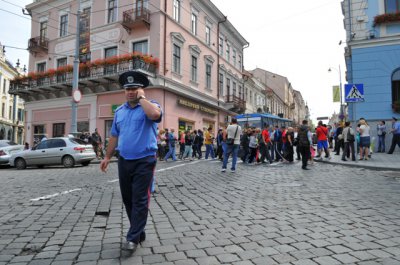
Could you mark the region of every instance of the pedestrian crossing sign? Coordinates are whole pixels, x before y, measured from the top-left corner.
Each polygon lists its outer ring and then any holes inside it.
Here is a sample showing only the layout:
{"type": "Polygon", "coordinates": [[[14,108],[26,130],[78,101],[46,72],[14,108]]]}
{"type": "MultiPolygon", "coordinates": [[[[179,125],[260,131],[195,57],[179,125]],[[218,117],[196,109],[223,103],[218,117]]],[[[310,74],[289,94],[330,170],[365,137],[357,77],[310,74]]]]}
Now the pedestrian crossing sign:
{"type": "Polygon", "coordinates": [[[363,84],[346,84],[345,87],[345,102],[363,102],[364,100],[364,91],[363,84]]]}

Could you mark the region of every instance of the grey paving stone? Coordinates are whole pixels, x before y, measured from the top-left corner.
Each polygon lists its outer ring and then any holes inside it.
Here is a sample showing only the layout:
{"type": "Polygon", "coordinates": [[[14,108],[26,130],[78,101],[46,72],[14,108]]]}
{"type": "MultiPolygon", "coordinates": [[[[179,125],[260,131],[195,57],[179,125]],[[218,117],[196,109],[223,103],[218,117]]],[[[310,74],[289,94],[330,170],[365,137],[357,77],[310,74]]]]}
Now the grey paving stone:
{"type": "Polygon", "coordinates": [[[244,251],[241,251],[234,253],[239,256],[241,260],[248,260],[257,258],[261,256],[261,254],[260,253],[255,251],[256,250],[248,250],[244,251]]]}
{"type": "Polygon", "coordinates": [[[334,245],[332,246],[327,246],[326,248],[337,254],[346,253],[351,252],[351,249],[345,247],[340,245],[334,245]]]}
{"type": "Polygon", "coordinates": [[[239,261],[240,260],[238,256],[234,254],[230,254],[226,253],[228,254],[220,254],[216,256],[219,262],[220,261],[222,263],[232,263],[236,261],[239,261]]]}
{"type": "Polygon", "coordinates": [[[163,254],[167,253],[176,252],[176,250],[175,246],[171,245],[167,246],[163,246],[153,247],[153,252],[156,254],[163,254]]]}
{"type": "Polygon", "coordinates": [[[329,265],[340,264],[341,262],[329,256],[325,256],[321,257],[315,258],[312,260],[321,265],[329,265]]]}
{"type": "Polygon", "coordinates": [[[346,253],[347,254],[340,254],[332,255],[332,257],[340,261],[345,264],[354,263],[358,262],[359,260],[353,256],[350,255],[346,253]]]}
{"type": "Polygon", "coordinates": [[[153,254],[155,255],[147,255],[142,257],[143,259],[143,264],[152,264],[157,263],[164,262],[166,261],[163,255],[157,254],[153,254]]]}
{"type": "Polygon", "coordinates": [[[165,254],[167,262],[168,261],[172,261],[183,260],[187,259],[187,258],[184,252],[176,252],[172,253],[167,253],[165,254]]]}
{"type": "Polygon", "coordinates": [[[317,263],[309,259],[302,259],[304,260],[298,260],[291,263],[294,265],[318,265],[317,263]]]}

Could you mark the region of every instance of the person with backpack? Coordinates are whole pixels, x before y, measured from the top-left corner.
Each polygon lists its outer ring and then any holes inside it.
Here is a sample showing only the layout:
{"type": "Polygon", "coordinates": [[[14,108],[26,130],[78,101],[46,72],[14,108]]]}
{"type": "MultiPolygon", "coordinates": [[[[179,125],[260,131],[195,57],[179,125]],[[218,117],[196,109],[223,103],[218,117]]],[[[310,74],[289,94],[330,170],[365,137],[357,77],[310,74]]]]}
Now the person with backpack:
{"type": "Polygon", "coordinates": [[[355,151],[354,147],[355,137],[355,133],[353,129],[351,128],[351,124],[348,120],[346,123],[345,121],[345,128],[344,128],[342,133],[344,142],[344,151],[343,151],[341,160],[343,161],[347,161],[346,159],[346,155],[348,159],[350,157],[349,152],[350,152],[352,160],[353,161],[355,161],[355,151]]]}
{"type": "Polygon", "coordinates": [[[309,130],[308,121],[303,119],[302,124],[303,125],[299,128],[298,137],[298,144],[299,146],[302,159],[302,169],[305,170],[309,170],[309,168],[307,168],[307,164],[310,157],[310,148],[312,140],[311,139],[311,134],[309,130]]]}

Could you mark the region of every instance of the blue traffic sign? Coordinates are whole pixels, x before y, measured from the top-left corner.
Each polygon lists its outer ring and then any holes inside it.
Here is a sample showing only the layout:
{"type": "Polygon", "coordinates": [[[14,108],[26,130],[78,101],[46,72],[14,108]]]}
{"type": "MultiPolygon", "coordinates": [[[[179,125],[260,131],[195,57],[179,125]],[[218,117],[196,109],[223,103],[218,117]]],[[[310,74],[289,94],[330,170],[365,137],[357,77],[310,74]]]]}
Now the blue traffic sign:
{"type": "Polygon", "coordinates": [[[346,84],[345,87],[345,102],[363,102],[364,100],[364,91],[363,84],[346,84]]]}

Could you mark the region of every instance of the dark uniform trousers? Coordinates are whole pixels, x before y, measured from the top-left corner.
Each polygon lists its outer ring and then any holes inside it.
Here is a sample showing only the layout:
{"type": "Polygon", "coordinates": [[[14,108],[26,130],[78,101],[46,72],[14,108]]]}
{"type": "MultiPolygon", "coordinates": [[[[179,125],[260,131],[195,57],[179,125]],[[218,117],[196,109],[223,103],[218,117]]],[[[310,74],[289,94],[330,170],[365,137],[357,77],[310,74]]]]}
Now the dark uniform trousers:
{"type": "Polygon", "coordinates": [[[150,156],[134,160],[127,160],[120,156],[118,163],[120,188],[123,200],[130,223],[130,227],[127,234],[127,241],[139,243],[140,236],[146,225],[148,214],[150,198],[150,189],[157,160],[155,156],[150,156]]]}
{"type": "Polygon", "coordinates": [[[299,146],[300,152],[302,159],[302,168],[306,168],[307,167],[307,163],[310,157],[310,146],[299,146]]]}

